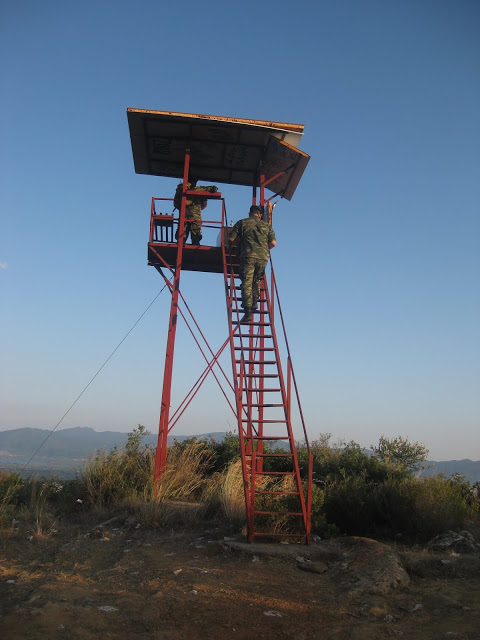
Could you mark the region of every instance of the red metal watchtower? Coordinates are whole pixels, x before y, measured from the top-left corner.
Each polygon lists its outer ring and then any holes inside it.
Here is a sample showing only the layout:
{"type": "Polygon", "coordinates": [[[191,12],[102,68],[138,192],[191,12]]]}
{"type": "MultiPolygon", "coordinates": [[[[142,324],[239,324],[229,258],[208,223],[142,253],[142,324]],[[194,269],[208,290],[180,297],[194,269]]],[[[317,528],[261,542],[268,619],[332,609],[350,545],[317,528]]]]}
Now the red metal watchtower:
{"type": "MultiPolygon", "coordinates": [[[[237,419],[243,472],[249,542],[260,536],[302,536],[310,543],[311,485],[311,457],[273,269],[262,280],[259,307],[251,324],[240,325],[240,285],[235,250],[229,246],[225,202],[220,192],[189,191],[186,185],[192,175],[203,182],[242,185],[252,188],[252,204],[261,204],[268,222],[272,222],[272,198],[279,196],[290,200],[309,160],[309,156],[297,148],[304,125],[172,112],[128,109],[127,114],[136,173],[181,178],[184,184],[178,216],[156,212],[156,204],[173,198],[152,198],[148,261],[161,274],[171,291],[171,300],[156,458],[155,481],[160,482],[167,462],[167,436],[210,372],[214,375],[237,419]],[[177,319],[179,313],[188,322],[180,302],[189,310],[180,289],[182,270],[222,273],[224,277],[229,336],[215,354],[208,344],[210,359],[202,350],[207,366],[186,398],[174,414],[169,416],[177,319]],[[204,225],[218,227],[221,233],[218,246],[186,244],[182,242],[187,198],[194,195],[221,202],[221,220],[203,220],[204,225]],[[303,427],[308,454],[302,468],[297,456],[292,425],[292,408],[294,404],[303,427]],[[229,344],[231,353],[233,385],[217,360],[229,344]],[[219,366],[235,398],[232,404],[213,369],[219,366]],[[284,341],[281,353],[275,325],[276,314],[284,341]],[[269,198],[264,197],[266,187],[274,194],[269,198]],[[281,354],[286,352],[286,361],[282,367],[281,354]],[[163,272],[172,275],[172,283],[163,272]]],[[[192,315],[197,331],[201,331],[192,315]]]]}

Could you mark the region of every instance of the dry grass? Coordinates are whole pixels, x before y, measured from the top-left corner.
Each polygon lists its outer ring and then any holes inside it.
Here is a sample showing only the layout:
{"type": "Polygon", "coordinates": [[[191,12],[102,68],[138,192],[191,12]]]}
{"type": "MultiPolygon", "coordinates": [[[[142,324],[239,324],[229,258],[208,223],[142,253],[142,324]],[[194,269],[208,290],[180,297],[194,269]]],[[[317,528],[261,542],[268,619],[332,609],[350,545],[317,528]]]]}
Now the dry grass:
{"type": "Polygon", "coordinates": [[[154,529],[163,528],[167,528],[178,529],[179,527],[187,529],[192,528],[200,522],[203,511],[203,507],[201,503],[193,502],[173,502],[165,500],[160,503],[152,500],[147,502],[130,505],[129,510],[133,512],[139,523],[146,527],[154,529]]]}
{"type": "Polygon", "coordinates": [[[187,526],[199,518],[200,505],[195,502],[202,493],[205,486],[208,482],[206,473],[211,465],[213,452],[200,443],[194,443],[187,446],[177,446],[169,449],[166,470],[157,487],[153,483],[155,463],[155,453],[149,449],[137,450],[132,453],[127,451],[117,451],[107,454],[100,452],[88,462],[83,477],[87,490],[90,504],[97,510],[115,506],[135,515],[141,523],[155,528],[179,524],[187,526]]]}
{"type": "Polygon", "coordinates": [[[241,460],[238,460],[230,465],[224,474],[219,487],[219,499],[222,512],[231,523],[241,524],[245,523],[246,515],[244,485],[241,460]]]}
{"type": "Polygon", "coordinates": [[[185,447],[171,448],[168,453],[167,466],[163,477],[156,492],[155,499],[158,503],[166,500],[185,501],[193,500],[199,495],[206,482],[205,473],[211,467],[213,452],[205,447],[202,443],[195,443],[185,447]]]}
{"type": "Polygon", "coordinates": [[[82,474],[82,479],[85,485],[90,504],[100,507],[106,504],[135,498],[142,499],[149,499],[153,494],[154,453],[148,450],[132,455],[116,450],[110,453],[100,451],[89,459],[82,474]]]}

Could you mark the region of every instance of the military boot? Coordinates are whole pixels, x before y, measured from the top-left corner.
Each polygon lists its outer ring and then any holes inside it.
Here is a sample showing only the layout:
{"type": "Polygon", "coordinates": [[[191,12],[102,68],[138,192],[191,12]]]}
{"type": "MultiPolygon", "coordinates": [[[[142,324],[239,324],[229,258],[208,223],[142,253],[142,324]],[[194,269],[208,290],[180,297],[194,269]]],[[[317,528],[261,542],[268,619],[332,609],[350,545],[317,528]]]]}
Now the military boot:
{"type": "Polygon", "coordinates": [[[253,317],[252,312],[249,310],[245,310],[245,314],[244,315],[240,320],[240,324],[248,324],[252,321],[253,317]]]}

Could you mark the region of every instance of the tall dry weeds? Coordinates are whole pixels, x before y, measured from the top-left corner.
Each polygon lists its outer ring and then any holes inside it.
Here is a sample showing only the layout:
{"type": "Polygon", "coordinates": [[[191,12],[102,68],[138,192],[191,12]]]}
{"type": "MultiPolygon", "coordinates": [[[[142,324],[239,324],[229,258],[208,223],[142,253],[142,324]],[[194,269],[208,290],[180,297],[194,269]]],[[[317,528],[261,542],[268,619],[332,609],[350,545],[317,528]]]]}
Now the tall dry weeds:
{"type": "Polygon", "coordinates": [[[243,474],[242,469],[242,462],[239,460],[229,465],[219,484],[219,502],[223,513],[230,522],[236,524],[243,524],[246,519],[246,511],[243,474]]]}
{"type": "Polygon", "coordinates": [[[201,443],[194,443],[184,447],[173,447],[168,451],[167,464],[165,472],[156,491],[155,499],[158,503],[166,500],[183,501],[191,501],[199,497],[206,482],[206,473],[211,466],[213,457],[213,452],[201,443]]]}

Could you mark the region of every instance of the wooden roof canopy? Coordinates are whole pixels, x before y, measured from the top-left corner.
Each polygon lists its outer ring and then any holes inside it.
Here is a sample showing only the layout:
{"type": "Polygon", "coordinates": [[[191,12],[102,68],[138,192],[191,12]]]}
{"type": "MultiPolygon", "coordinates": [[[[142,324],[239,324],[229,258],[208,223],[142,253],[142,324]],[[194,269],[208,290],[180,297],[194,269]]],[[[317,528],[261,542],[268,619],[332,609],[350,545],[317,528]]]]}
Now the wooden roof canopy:
{"type": "Polygon", "coordinates": [[[297,148],[305,126],[298,124],[241,119],[217,116],[145,110],[128,108],[127,113],[135,169],[136,173],[169,177],[183,178],[185,149],[190,147],[190,175],[203,182],[243,185],[253,187],[258,186],[261,169],[266,181],[281,174],[265,186],[272,192],[290,200],[302,176],[310,157],[297,148]]]}

